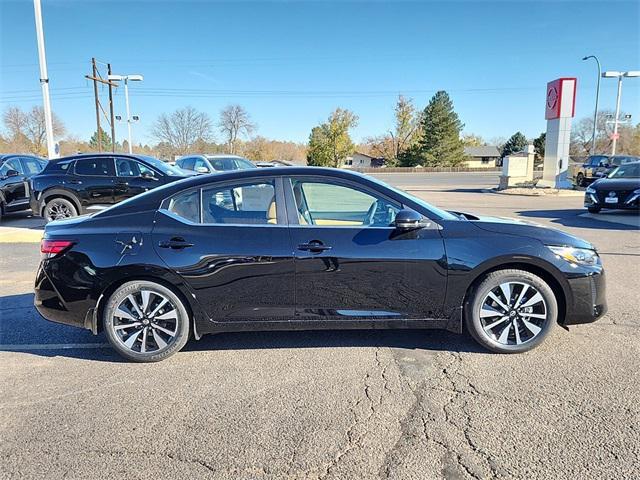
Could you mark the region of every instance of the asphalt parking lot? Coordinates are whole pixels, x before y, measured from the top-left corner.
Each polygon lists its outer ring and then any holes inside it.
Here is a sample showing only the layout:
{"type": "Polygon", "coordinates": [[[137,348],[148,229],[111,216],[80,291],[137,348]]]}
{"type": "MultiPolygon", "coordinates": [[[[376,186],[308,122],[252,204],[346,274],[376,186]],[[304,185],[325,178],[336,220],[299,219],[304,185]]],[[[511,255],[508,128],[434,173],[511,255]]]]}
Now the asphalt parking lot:
{"type": "MultiPolygon", "coordinates": [[[[555,330],[541,347],[526,354],[505,356],[487,353],[466,336],[436,331],[368,331],[243,333],[203,337],[167,361],[150,365],[127,364],[106,347],[104,337],[40,320],[32,306],[33,277],[39,260],[38,245],[26,236],[18,244],[0,233],[0,411],[0,478],[207,478],[260,479],[264,478],[335,479],[602,478],[637,478],[640,461],[640,299],[637,294],[640,269],[640,222],[634,213],[604,213],[601,218],[585,215],[581,197],[529,197],[482,193],[497,182],[497,173],[484,174],[384,174],[379,177],[442,207],[488,215],[521,217],[583,237],[597,245],[607,270],[609,313],[597,323],[555,330]]],[[[3,227],[38,228],[38,222],[21,213],[3,219],[3,227]]]]}

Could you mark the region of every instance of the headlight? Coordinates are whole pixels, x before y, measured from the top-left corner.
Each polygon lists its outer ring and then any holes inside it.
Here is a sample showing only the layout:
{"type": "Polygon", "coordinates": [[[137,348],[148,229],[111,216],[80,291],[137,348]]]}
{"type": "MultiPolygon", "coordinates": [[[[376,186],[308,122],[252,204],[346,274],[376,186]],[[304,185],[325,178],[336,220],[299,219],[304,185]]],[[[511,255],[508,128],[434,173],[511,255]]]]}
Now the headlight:
{"type": "Polygon", "coordinates": [[[583,265],[596,265],[598,262],[598,255],[594,250],[570,247],[558,246],[547,246],[557,257],[562,258],[572,264],[583,265]]]}
{"type": "Polygon", "coordinates": [[[633,193],[639,195],[640,195],[640,189],[635,189],[633,193]]]}
{"type": "Polygon", "coordinates": [[[588,188],[587,186],[586,193],[591,194],[595,194],[596,192],[596,190],[590,186],[588,188]]]}

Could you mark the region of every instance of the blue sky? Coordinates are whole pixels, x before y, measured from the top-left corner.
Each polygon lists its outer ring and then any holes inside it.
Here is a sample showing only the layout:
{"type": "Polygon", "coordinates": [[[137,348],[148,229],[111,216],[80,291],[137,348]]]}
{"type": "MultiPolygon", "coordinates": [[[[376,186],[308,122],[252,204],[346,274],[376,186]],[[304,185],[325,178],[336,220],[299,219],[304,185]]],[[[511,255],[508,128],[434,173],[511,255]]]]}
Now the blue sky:
{"type": "MultiPolygon", "coordinates": [[[[53,110],[62,118],[69,132],[87,138],[96,129],[92,84],[83,77],[90,71],[90,57],[111,62],[116,73],[141,73],[146,80],[131,87],[132,112],[141,115],[141,122],[135,126],[134,141],[152,142],[147,130],[157,115],[190,104],[216,118],[221,108],[230,103],[243,104],[258,125],[258,134],[283,140],[306,141],[312,127],[325,119],[336,106],[352,109],[360,118],[359,126],[353,131],[356,141],[391,128],[394,102],[399,92],[411,97],[422,109],[436,90],[447,89],[465,126],[464,131],[485,137],[508,136],[517,130],[534,137],[545,129],[544,108],[546,82],[561,76],[578,76],[577,118],[592,114],[595,91],[595,63],[580,61],[584,55],[598,54],[604,69],[640,70],[640,2],[599,1],[529,2],[306,2],[66,1],[42,0],[53,110]]],[[[0,110],[12,105],[27,107],[40,103],[38,66],[32,0],[0,1],[0,110]]],[[[640,122],[640,79],[626,79],[621,107],[640,122]]],[[[602,80],[601,108],[614,108],[616,81],[602,80]]],[[[124,95],[120,90],[115,97],[117,113],[124,113],[124,95]]],[[[125,125],[118,126],[118,138],[125,138],[125,125]]]]}

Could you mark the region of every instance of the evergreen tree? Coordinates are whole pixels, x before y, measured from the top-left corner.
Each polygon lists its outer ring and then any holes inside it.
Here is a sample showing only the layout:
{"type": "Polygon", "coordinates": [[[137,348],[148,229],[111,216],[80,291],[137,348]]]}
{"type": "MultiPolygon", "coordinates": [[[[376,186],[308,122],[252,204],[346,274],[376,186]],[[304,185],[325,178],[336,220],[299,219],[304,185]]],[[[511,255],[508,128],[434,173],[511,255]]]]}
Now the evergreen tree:
{"type": "Polygon", "coordinates": [[[520,152],[528,145],[528,141],[524,135],[518,131],[509,138],[503,147],[501,154],[502,159],[503,158],[513,153],[520,152]]]}
{"type": "Polygon", "coordinates": [[[444,91],[438,91],[431,99],[423,113],[420,126],[421,136],[418,145],[418,149],[423,165],[451,166],[461,164],[464,160],[464,148],[460,136],[463,125],[454,109],[449,95],[444,91]]]}
{"type": "MultiPolygon", "coordinates": [[[[100,132],[101,146],[103,151],[112,151],[112,143],[110,135],[101,128],[100,127],[100,132]]],[[[97,151],[99,150],[98,138],[98,131],[96,130],[90,139],[89,144],[92,150],[97,151]]]]}
{"type": "Polygon", "coordinates": [[[533,140],[534,149],[535,153],[535,159],[536,163],[540,163],[544,160],[545,150],[546,132],[542,132],[538,137],[533,140]]]}

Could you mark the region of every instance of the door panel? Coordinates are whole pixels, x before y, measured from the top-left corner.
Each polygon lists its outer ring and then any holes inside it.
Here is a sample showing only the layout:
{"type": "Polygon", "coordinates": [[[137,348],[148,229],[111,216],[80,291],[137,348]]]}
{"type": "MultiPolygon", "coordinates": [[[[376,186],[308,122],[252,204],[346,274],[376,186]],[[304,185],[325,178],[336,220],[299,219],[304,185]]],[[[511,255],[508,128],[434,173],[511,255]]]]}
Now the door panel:
{"type": "Polygon", "coordinates": [[[64,183],[77,192],[82,204],[85,208],[97,205],[110,204],[114,202],[114,180],[115,174],[113,158],[109,157],[97,157],[93,158],[81,158],[76,161],[73,174],[65,177],[64,183]]]}
{"type": "Polygon", "coordinates": [[[16,157],[7,160],[0,168],[0,186],[3,191],[6,203],[7,210],[11,210],[14,207],[22,206],[28,202],[27,194],[25,186],[25,181],[26,177],[24,173],[24,169],[19,159],[16,157]],[[11,170],[18,171],[19,175],[8,177],[5,175],[11,170]]]}
{"type": "Polygon", "coordinates": [[[115,157],[116,177],[114,183],[114,202],[119,202],[147,191],[157,186],[160,182],[160,174],[143,164],[132,159],[115,157]],[[142,174],[153,174],[153,178],[143,177],[142,174]]]}
{"type": "Polygon", "coordinates": [[[287,210],[291,221],[300,225],[290,225],[291,240],[295,249],[296,267],[296,313],[299,318],[315,319],[320,318],[335,319],[348,317],[365,319],[380,318],[441,318],[446,284],[446,275],[444,243],[435,223],[429,228],[402,232],[391,226],[402,205],[360,185],[324,179],[299,177],[283,183],[287,189],[287,210]]]}
{"type": "Polygon", "coordinates": [[[254,320],[290,320],[294,315],[294,262],[287,225],[274,223],[280,221],[284,223],[284,214],[276,210],[273,186],[266,203],[259,203],[255,195],[249,200],[247,190],[242,197],[244,205],[251,210],[242,210],[238,202],[229,203],[222,192],[235,189],[230,187],[217,189],[198,189],[178,195],[157,213],[155,226],[152,235],[154,247],[165,263],[185,280],[210,318],[219,322],[231,322],[254,320]],[[228,210],[226,216],[220,216],[219,210],[228,210]],[[209,223],[201,223],[205,218],[209,223]],[[201,194],[204,201],[199,202],[201,194]],[[234,223],[227,223],[232,218],[234,223]]]}

